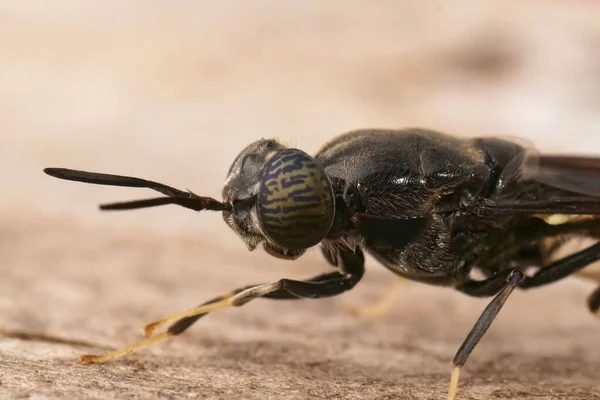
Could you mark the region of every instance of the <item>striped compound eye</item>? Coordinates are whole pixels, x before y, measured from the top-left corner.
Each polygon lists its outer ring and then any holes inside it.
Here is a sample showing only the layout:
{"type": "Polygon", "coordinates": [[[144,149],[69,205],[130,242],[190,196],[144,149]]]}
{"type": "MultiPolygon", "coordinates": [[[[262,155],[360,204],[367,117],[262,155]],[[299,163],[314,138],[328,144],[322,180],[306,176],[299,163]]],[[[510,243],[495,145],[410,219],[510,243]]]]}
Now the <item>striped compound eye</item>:
{"type": "Polygon", "coordinates": [[[316,245],[326,237],[333,223],[334,211],[334,197],[331,184],[324,172],[309,155],[299,149],[285,149],[274,155],[266,164],[258,192],[257,209],[258,218],[264,234],[275,244],[286,249],[304,249],[316,245]]]}

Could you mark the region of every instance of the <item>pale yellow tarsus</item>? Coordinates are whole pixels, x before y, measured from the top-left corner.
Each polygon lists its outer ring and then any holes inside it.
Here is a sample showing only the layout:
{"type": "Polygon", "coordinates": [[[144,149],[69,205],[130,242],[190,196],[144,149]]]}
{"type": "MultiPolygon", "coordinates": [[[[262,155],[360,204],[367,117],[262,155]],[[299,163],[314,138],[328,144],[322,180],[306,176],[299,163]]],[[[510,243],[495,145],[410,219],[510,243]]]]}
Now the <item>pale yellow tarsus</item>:
{"type": "Polygon", "coordinates": [[[125,356],[151,346],[155,344],[169,340],[174,334],[168,331],[151,336],[157,328],[176,322],[185,318],[242,305],[252,300],[263,296],[279,289],[278,283],[255,286],[237,294],[225,295],[222,300],[192,308],[186,311],[174,314],[160,320],[152,323],[143,328],[143,332],[147,337],[121,349],[100,355],[85,355],[81,357],[82,364],[101,363],[125,356]]]}
{"type": "Polygon", "coordinates": [[[398,278],[392,288],[387,291],[385,295],[381,297],[378,301],[370,305],[361,307],[350,305],[344,305],[343,308],[344,312],[365,320],[371,320],[379,318],[388,313],[397,299],[403,287],[404,287],[407,281],[403,278],[398,278]]]}
{"type": "Polygon", "coordinates": [[[157,329],[162,326],[173,323],[185,318],[218,310],[233,307],[232,302],[231,304],[232,297],[230,297],[215,303],[204,305],[181,312],[170,315],[158,321],[149,324],[142,328],[142,332],[146,337],[150,337],[154,332],[157,329]]]}
{"type": "Polygon", "coordinates": [[[452,371],[450,383],[447,398],[447,400],[455,400],[456,396],[459,378],[461,367],[457,365],[455,365],[452,371]]]}
{"type": "Polygon", "coordinates": [[[174,335],[168,332],[165,332],[160,334],[144,339],[118,350],[99,355],[84,355],[80,357],[82,363],[84,364],[101,363],[125,356],[134,352],[141,350],[150,346],[167,340],[174,335]]]}

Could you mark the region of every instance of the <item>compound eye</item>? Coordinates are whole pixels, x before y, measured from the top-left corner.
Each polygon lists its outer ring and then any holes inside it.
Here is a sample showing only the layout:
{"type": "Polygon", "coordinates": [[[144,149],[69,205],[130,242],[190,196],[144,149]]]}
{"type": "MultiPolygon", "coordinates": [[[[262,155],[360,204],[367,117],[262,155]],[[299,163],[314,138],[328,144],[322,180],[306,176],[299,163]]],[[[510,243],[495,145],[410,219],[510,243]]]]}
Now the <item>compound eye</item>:
{"type": "Polygon", "coordinates": [[[335,203],[333,191],[330,181],[323,171],[307,153],[297,149],[284,149],[269,159],[265,166],[264,173],[259,188],[256,206],[260,225],[266,237],[278,246],[287,249],[304,249],[316,245],[326,237],[333,223],[335,203]]]}

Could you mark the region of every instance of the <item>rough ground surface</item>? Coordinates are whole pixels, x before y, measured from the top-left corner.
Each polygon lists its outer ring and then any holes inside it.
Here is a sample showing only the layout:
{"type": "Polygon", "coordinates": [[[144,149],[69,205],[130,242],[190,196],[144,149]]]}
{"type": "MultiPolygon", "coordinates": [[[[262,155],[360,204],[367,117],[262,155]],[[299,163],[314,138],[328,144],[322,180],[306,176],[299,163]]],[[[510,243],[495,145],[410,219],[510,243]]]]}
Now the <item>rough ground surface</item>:
{"type": "MultiPolygon", "coordinates": [[[[133,198],[150,194],[139,190],[101,187],[57,181],[41,174],[43,166],[62,166],[142,176],[217,197],[228,165],[244,144],[263,136],[277,136],[311,152],[336,134],[353,128],[421,126],[459,133],[517,135],[536,142],[542,150],[600,154],[600,26],[595,2],[498,2],[389,2],[367,9],[355,2],[304,2],[281,8],[280,2],[181,2],[177,7],[158,2],[85,4],[73,1],[6,4],[0,20],[0,328],[49,333],[119,347],[138,339],[140,326],[241,285],[312,276],[328,268],[315,251],[292,263],[275,260],[260,252],[249,253],[217,215],[168,207],[131,213],[101,214],[95,208],[98,202],[133,198]]],[[[374,322],[362,322],[340,311],[343,304],[370,304],[393,283],[393,276],[369,259],[367,277],[354,291],[338,298],[315,301],[281,302],[256,301],[238,309],[214,313],[174,341],[110,364],[87,366],[77,363],[77,355],[102,350],[7,338],[0,341],[0,398],[415,399],[444,399],[453,355],[488,301],[414,283],[406,287],[389,316],[374,322]]],[[[584,301],[595,285],[584,280],[570,279],[543,289],[514,295],[472,355],[461,377],[459,399],[600,399],[600,323],[588,313],[584,301]]]]}
{"type": "MultiPolygon", "coordinates": [[[[451,358],[484,304],[447,291],[416,285],[408,286],[391,314],[379,321],[365,324],[341,313],[342,303],[368,303],[390,285],[390,276],[370,266],[370,272],[355,293],[337,299],[279,303],[260,300],[234,310],[214,313],[178,339],[115,363],[95,366],[81,366],[76,359],[80,353],[101,350],[7,339],[0,343],[2,354],[2,393],[17,396],[40,394],[70,398],[141,397],[170,397],[322,399],[423,399],[442,398],[446,388],[451,358]]],[[[326,268],[314,254],[292,265],[282,265],[263,255],[226,251],[200,239],[138,234],[133,238],[126,233],[96,232],[92,225],[80,226],[46,218],[43,222],[2,229],[4,266],[2,286],[2,311],[8,328],[23,328],[113,345],[124,345],[140,337],[138,329],[146,323],[247,283],[269,282],[281,277],[303,278],[326,268]]],[[[474,353],[464,373],[461,398],[566,398],[579,399],[600,398],[598,324],[582,305],[592,286],[576,280],[535,292],[515,295],[474,353]]]]}

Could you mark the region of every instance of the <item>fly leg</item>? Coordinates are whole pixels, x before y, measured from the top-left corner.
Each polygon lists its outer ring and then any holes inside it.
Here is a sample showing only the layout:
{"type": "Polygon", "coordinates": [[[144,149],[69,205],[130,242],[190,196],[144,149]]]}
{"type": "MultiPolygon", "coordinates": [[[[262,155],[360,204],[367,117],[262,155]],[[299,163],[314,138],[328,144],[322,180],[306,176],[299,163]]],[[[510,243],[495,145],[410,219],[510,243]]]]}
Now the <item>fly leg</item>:
{"type": "MultiPolygon", "coordinates": [[[[588,298],[587,304],[590,311],[598,318],[600,318],[600,285],[588,298]]],[[[600,272],[589,272],[584,269],[580,272],[576,274],[582,277],[593,281],[600,284],[600,272]]]]}
{"type": "Polygon", "coordinates": [[[454,358],[450,384],[447,399],[454,400],[456,396],[460,371],[462,367],[466,362],[470,354],[490,326],[512,292],[523,280],[524,276],[520,270],[515,269],[504,271],[488,279],[481,281],[469,281],[456,289],[470,295],[480,297],[493,295],[497,293],[494,298],[485,309],[471,330],[459,349],[454,358]]]}
{"type": "MultiPolygon", "coordinates": [[[[457,353],[453,361],[454,365],[448,396],[448,400],[455,399],[460,369],[465,363],[469,355],[488,328],[510,294],[517,286],[524,289],[541,286],[555,282],[579,271],[600,258],[600,242],[585,249],[556,261],[542,268],[530,277],[526,277],[517,269],[505,270],[488,279],[481,281],[468,281],[456,288],[460,291],[471,296],[480,297],[491,296],[498,293],[482,314],[457,353]]],[[[597,289],[588,300],[590,309],[596,313],[600,307],[600,289],[597,289]]]]}
{"type": "MultiPolygon", "coordinates": [[[[373,304],[366,306],[343,305],[342,308],[344,312],[364,320],[371,320],[379,318],[388,313],[401,291],[402,287],[406,284],[407,280],[401,277],[397,277],[394,285],[382,296],[373,304]]],[[[321,249],[324,257],[330,265],[337,266],[338,264],[337,254],[331,252],[330,248],[322,247],[321,249]]]]}
{"type": "Polygon", "coordinates": [[[571,255],[558,260],[539,270],[532,276],[526,278],[521,287],[525,289],[530,288],[537,287],[556,282],[572,274],[575,274],[592,263],[600,259],[600,242],[599,242],[571,255]]]}
{"type": "MultiPolygon", "coordinates": [[[[574,254],[559,260],[538,271],[531,277],[526,278],[522,286],[526,288],[536,287],[551,283],[561,279],[571,274],[577,274],[586,276],[580,270],[600,259],[600,242],[589,247],[574,254]]],[[[588,307],[594,315],[600,318],[600,286],[592,293],[588,299],[588,307]]],[[[594,275],[592,279],[598,279],[598,275],[594,275]]]]}
{"type": "Polygon", "coordinates": [[[143,330],[147,337],[121,349],[100,355],[85,355],[81,357],[82,363],[86,364],[107,362],[127,355],[168,340],[177,335],[181,334],[200,318],[214,311],[241,306],[257,298],[280,299],[321,298],[335,296],[353,288],[361,279],[364,273],[364,255],[359,251],[354,253],[350,251],[341,250],[339,256],[340,262],[339,271],[321,275],[305,281],[282,279],[273,283],[248,286],[235,290],[206,302],[199,306],[180,313],[174,314],[146,326],[143,330]],[[170,325],[165,332],[154,334],[155,330],[166,325],[170,325]]]}
{"type": "Polygon", "coordinates": [[[600,318],[600,286],[589,296],[588,301],[588,306],[591,312],[598,318],[600,318]]]}
{"type": "Polygon", "coordinates": [[[387,290],[385,294],[378,299],[375,303],[364,306],[344,305],[343,308],[344,312],[364,320],[373,320],[382,317],[389,312],[397,299],[402,289],[407,282],[405,278],[397,277],[392,287],[387,290]]]}
{"type": "MultiPolygon", "coordinates": [[[[342,308],[344,312],[364,320],[369,320],[378,318],[383,316],[390,310],[399,294],[406,281],[403,277],[398,277],[393,287],[389,289],[387,293],[371,305],[362,307],[350,305],[343,305],[342,308]]],[[[337,266],[339,262],[337,253],[331,251],[331,249],[325,247],[321,247],[322,255],[330,265],[337,266]]]]}

